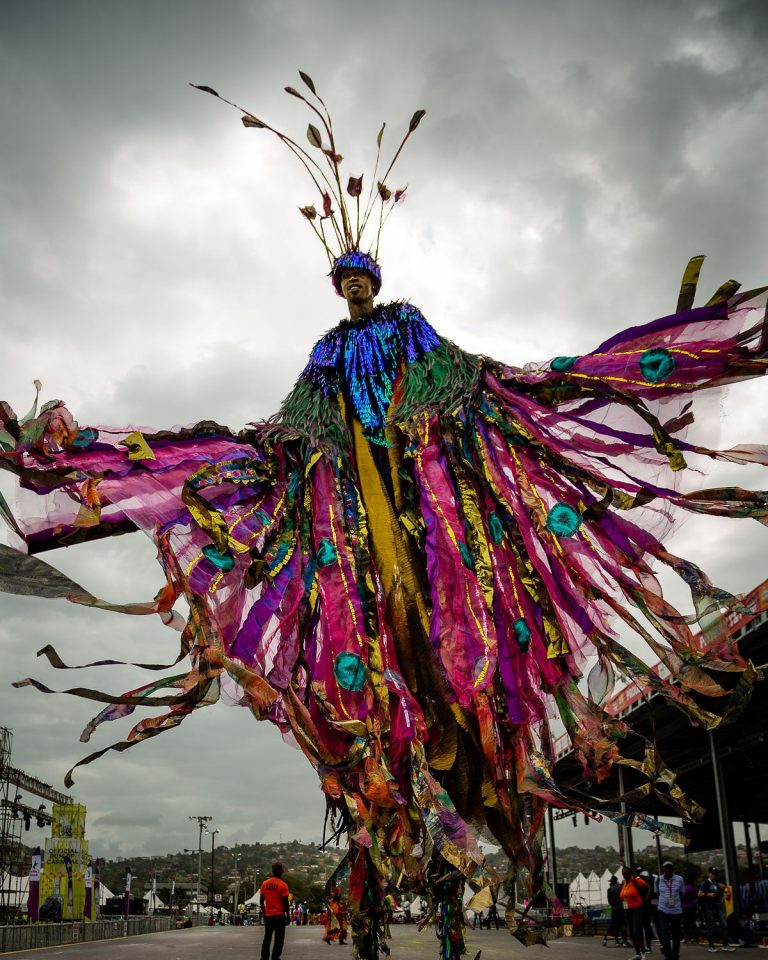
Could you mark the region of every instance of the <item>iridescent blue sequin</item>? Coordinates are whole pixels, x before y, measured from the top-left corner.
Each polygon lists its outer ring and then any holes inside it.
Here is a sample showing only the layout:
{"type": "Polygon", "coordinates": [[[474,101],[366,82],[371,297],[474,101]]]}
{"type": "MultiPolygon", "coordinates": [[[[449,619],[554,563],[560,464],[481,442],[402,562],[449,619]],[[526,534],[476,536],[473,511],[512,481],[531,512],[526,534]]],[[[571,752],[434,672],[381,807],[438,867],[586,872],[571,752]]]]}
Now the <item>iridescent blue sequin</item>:
{"type": "Polygon", "coordinates": [[[374,295],[381,288],[381,270],[375,259],[368,254],[357,251],[347,251],[335,259],[330,274],[334,287],[339,295],[342,295],[340,286],[341,272],[345,269],[359,269],[366,270],[375,281],[374,286],[374,295]]]}
{"type": "Polygon", "coordinates": [[[342,323],[327,334],[316,344],[301,378],[321,390],[326,397],[335,398],[341,389],[362,425],[365,436],[372,441],[386,446],[384,429],[400,362],[409,364],[421,359],[441,343],[438,335],[417,309],[408,303],[393,303],[375,308],[371,316],[361,320],[342,323]]]}

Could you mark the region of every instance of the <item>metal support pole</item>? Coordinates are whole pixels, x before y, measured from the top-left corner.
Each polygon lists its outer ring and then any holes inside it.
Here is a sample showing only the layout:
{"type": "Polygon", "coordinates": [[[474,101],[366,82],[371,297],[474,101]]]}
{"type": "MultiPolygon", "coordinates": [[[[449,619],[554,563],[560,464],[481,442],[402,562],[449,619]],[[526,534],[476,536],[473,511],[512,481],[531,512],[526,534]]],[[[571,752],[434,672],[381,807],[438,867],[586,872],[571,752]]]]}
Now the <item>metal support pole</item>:
{"type": "Polygon", "coordinates": [[[662,866],[662,854],[660,838],[658,832],[655,836],[655,840],[657,859],[657,873],[660,877],[663,871],[662,866]]]}
{"type": "Polygon", "coordinates": [[[235,844],[235,868],[236,874],[233,907],[232,913],[235,918],[238,916],[239,896],[239,892],[241,879],[240,872],[240,866],[239,859],[240,855],[237,849],[237,844],[235,844]]]}
{"type": "Polygon", "coordinates": [[[209,898],[212,908],[214,903],[215,895],[214,864],[215,860],[215,850],[214,852],[215,835],[219,832],[218,829],[211,832],[211,871],[210,894],[209,898]]]}
{"type": "Polygon", "coordinates": [[[548,804],[547,811],[548,837],[549,841],[549,878],[553,893],[557,895],[557,862],[555,844],[554,821],[552,810],[552,806],[548,804]]]}
{"type": "Polygon", "coordinates": [[[744,820],[743,825],[746,852],[747,856],[748,881],[750,894],[754,894],[755,880],[754,862],[750,832],[750,826],[748,822],[744,820]]]}
{"type": "Polygon", "coordinates": [[[755,822],[755,838],[757,847],[758,859],[758,865],[759,879],[762,881],[765,877],[764,860],[761,845],[760,823],[755,822]]]}
{"type": "Polygon", "coordinates": [[[728,810],[726,788],[721,759],[715,730],[710,730],[709,734],[715,792],[723,853],[725,865],[725,881],[732,887],[735,913],[738,918],[740,908],[739,897],[739,882],[738,865],[732,827],[728,810]]]}
{"type": "Polygon", "coordinates": [[[196,902],[199,913],[200,894],[201,888],[202,856],[202,834],[206,824],[213,819],[211,816],[197,815],[199,816],[189,816],[189,820],[194,820],[198,822],[199,829],[198,846],[197,850],[198,856],[196,894],[196,902]]]}
{"type": "MultiPolygon", "coordinates": [[[[624,852],[623,866],[634,867],[634,854],[632,838],[631,827],[624,825],[620,827],[621,842],[624,852]]],[[[618,783],[620,796],[623,797],[625,792],[624,773],[622,766],[617,763],[618,783]]],[[[628,811],[626,803],[621,799],[620,806],[620,811],[622,815],[626,815],[628,811]]]]}

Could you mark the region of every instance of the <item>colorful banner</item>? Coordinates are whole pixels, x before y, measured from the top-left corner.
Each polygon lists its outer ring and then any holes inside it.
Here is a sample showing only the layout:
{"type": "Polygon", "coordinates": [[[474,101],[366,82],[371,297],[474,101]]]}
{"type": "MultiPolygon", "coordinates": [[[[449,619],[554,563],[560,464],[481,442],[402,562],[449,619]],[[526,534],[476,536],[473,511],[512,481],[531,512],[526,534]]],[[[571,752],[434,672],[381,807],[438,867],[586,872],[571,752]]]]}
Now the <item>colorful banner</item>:
{"type": "Polygon", "coordinates": [[[52,838],[61,838],[83,840],[85,835],[86,806],[79,804],[62,804],[54,803],[52,808],[53,820],[51,834],[52,838]]]}
{"type": "Polygon", "coordinates": [[[84,919],[90,922],[93,918],[93,869],[91,859],[89,857],[85,873],[85,892],[84,919]]]}
{"type": "Polygon", "coordinates": [[[730,917],[734,912],[734,906],[733,887],[727,884],[723,886],[723,900],[726,917],[730,917]]]}
{"type": "Polygon", "coordinates": [[[74,902],[73,879],[73,866],[71,857],[65,855],[64,862],[67,878],[67,903],[68,915],[70,919],[74,919],[74,902]]]}
{"type": "Polygon", "coordinates": [[[130,896],[132,880],[132,875],[130,866],[126,867],[124,898],[124,915],[126,920],[128,919],[130,910],[130,896]]]}
{"type": "Polygon", "coordinates": [[[95,915],[98,920],[101,912],[101,886],[100,863],[100,858],[97,858],[96,861],[94,873],[94,883],[95,905],[95,915]]]}
{"type": "Polygon", "coordinates": [[[39,918],[39,914],[40,898],[39,894],[40,888],[40,880],[42,865],[42,857],[40,847],[36,847],[32,855],[29,875],[28,898],[27,912],[31,922],[36,922],[39,918]]]}

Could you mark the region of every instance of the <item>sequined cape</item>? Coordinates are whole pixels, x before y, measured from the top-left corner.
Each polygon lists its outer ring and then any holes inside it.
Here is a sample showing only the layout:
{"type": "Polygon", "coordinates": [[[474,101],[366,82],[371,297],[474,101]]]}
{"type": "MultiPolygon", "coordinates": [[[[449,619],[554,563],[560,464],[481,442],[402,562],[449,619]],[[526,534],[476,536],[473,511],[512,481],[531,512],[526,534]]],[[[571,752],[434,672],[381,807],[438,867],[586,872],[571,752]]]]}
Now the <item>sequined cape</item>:
{"type": "MultiPolygon", "coordinates": [[[[695,280],[683,289],[677,313],[615,335],[592,352],[519,368],[467,353],[437,334],[416,308],[404,302],[378,307],[368,319],[340,324],[319,341],[293,391],[273,419],[236,435],[212,422],[169,433],[80,426],[58,400],[20,420],[3,404],[0,463],[39,496],[16,525],[30,555],[2,549],[0,587],[131,613],[156,613],[182,634],[177,664],[189,656],[189,668],[114,699],[85,727],[84,740],[103,722],[128,716],[137,706],[164,705],[168,712],[136,722],[125,740],[95,752],[82,763],[173,728],[196,708],[226,697],[276,725],[316,768],[325,795],[350,832],[351,903],[359,909],[373,870],[379,884],[418,885],[438,855],[479,887],[492,882],[476,840],[486,827],[539,884],[541,824],[547,802],[589,808],[589,800],[563,791],[554,776],[553,716],[558,716],[590,781],[602,781],[618,761],[643,769],[686,818],[698,813],[660,761],[645,766],[620,755],[626,726],[601,708],[617,675],[638,681],[668,698],[706,728],[718,725],[730,701],[716,674],[738,672],[751,684],[756,676],[730,641],[707,647],[695,628],[698,617],[735,602],[691,562],[670,554],[662,541],[678,511],[767,520],[766,495],[737,488],[680,490],[690,457],[766,463],[766,447],[746,446],[715,452],[685,439],[701,391],[766,372],[766,288],[741,294],[726,286],[704,307],[692,308],[695,280]],[[166,582],[153,602],[118,607],[97,598],[32,555],[50,547],[134,529],[145,530],[156,542],[166,582]],[[668,567],[690,587],[695,613],[685,616],[664,599],[657,572],[668,567]],[[619,637],[616,621],[646,642],[649,664],[619,637]],[[186,622],[172,608],[183,595],[191,612],[186,622]]],[[[52,646],[43,651],[55,667],[67,668],[52,646]]],[[[78,695],[110,699],[79,687],[78,695]]]]}

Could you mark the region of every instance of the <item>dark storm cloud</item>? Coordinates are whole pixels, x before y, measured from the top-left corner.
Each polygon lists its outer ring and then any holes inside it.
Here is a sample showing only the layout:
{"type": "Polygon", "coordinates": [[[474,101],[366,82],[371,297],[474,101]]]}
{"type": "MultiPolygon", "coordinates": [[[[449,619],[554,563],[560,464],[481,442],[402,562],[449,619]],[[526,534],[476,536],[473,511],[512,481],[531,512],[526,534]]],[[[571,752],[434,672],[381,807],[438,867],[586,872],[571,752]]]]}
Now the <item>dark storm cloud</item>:
{"type": "MultiPolygon", "coordinates": [[[[386,296],[411,297],[442,332],[470,348],[516,363],[590,349],[616,329],[672,311],[687,257],[709,253],[701,285],[705,295],[731,275],[753,286],[765,280],[766,202],[763,154],[768,85],[768,9],[763,2],[585,0],[548,2],[429,0],[350,6],[337,0],[117,2],[6,0],[0,11],[0,224],[1,395],[21,409],[31,405],[33,377],[44,381],[44,399],[62,395],[82,421],[164,427],[210,417],[236,428],[275,411],[317,337],[340,317],[343,305],[330,291],[323,258],[295,207],[316,200],[308,183],[263,131],[243,130],[235,112],[185,84],[206,83],[302,139],[309,116],[281,88],[307,69],[332,107],[348,173],[370,175],[377,130],[386,119],[389,151],[417,106],[429,111],[397,169],[397,184],[410,187],[382,242],[386,296]]],[[[240,709],[201,710],[177,731],[78,771],[75,793],[89,808],[92,843],[102,853],[150,852],[195,845],[187,814],[212,813],[225,843],[280,834],[318,838],[323,806],[313,771],[265,724],[254,724],[240,709]]],[[[56,642],[66,660],[171,658],[177,637],[154,621],[13,598],[3,600],[0,627],[7,678],[35,675],[57,688],[74,685],[73,674],[56,674],[33,655],[45,643],[56,642]]],[[[58,784],[70,763],[126,734],[117,723],[105,725],[87,746],[75,741],[96,705],[27,690],[2,693],[0,721],[15,728],[16,763],[58,784]]],[[[151,542],[137,535],[58,553],[51,560],[100,595],[116,601],[149,599],[160,585],[151,542]]],[[[749,589],[760,576],[766,531],[722,522],[681,527],[678,550],[698,556],[715,579],[731,590],[749,589]]],[[[759,390],[747,386],[728,402],[722,443],[761,439],[768,427],[759,390]]],[[[139,671],[89,670],[75,682],[122,691],[145,680],[139,671]]],[[[726,467],[711,481],[760,485],[753,475],[726,467]]]]}

